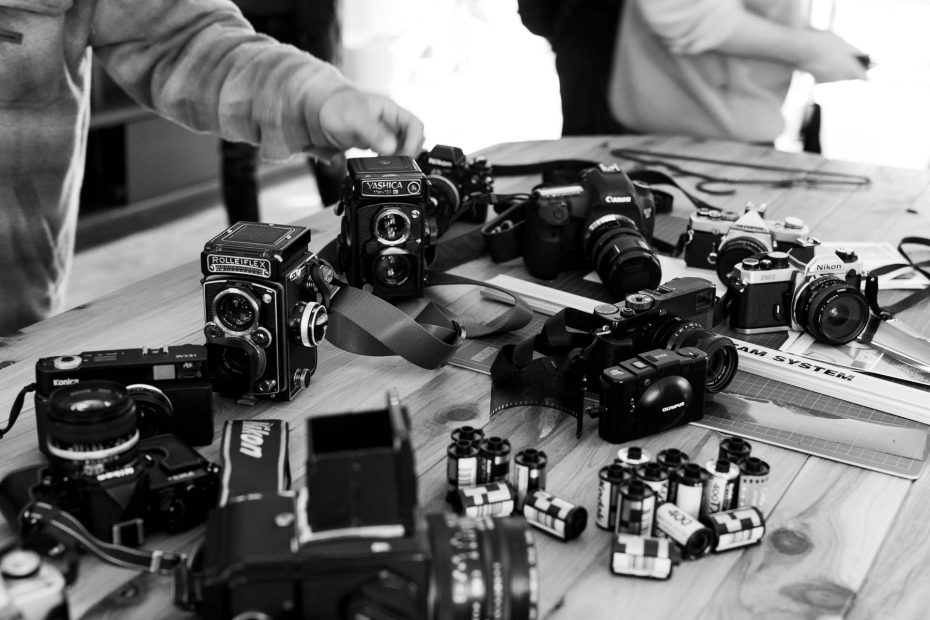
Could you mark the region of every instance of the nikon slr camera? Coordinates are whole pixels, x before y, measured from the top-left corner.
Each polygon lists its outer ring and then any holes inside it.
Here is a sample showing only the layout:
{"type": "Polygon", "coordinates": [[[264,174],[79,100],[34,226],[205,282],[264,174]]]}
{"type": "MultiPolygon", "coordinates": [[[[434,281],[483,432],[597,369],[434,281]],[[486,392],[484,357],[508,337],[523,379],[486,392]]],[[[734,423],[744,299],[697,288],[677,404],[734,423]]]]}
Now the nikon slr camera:
{"type": "Polygon", "coordinates": [[[424,151],[417,157],[416,162],[420,168],[428,177],[432,195],[436,195],[435,217],[440,237],[455,218],[470,222],[484,222],[487,217],[487,203],[475,204],[475,197],[491,194],[493,190],[493,178],[491,168],[485,158],[468,158],[460,148],[446,145],[436,145],[429,151],[424,151]],[[464,208],[462,214],[457,212],[464,208]]]}
{"type": "Polygon", "coordinates": [[[299,226],[238,222],[207,242],[201,256],[206,344],[214,391],[238,397],[265,397],[281,401],[291,400],[307,386],[317,367],[317,346],[324,340],[328,319],[327,307],[334,292],[332,267],[309,250],[311,230],[299,226]]]}
{"type": "Polygon", "coordinates": [[[609,293],[617,297],[643,288],[657,286],[661,280],[661,269],[658,259],[650,245],[654,227],[655,208],[652,192],[645,185],[634,182],[616,165],[603,164],[583,171],[579,183],[568,185],[544,187],[534,190],[526,210],[523,257],[527,270],[535,277],[547,280],[555,279],[561,270],[594,268],[609,293]]]}

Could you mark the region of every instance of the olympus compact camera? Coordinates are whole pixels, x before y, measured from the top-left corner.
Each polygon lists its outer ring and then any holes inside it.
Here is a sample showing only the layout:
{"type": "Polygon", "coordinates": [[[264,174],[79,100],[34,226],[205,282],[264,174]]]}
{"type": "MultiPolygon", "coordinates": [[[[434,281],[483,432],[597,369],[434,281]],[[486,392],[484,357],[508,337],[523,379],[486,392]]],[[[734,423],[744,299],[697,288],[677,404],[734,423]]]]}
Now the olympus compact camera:
{"type": "Polygon", "coordinates": [[[786,252],[768,252],[744,259],[733,269],[729,283],[732,302],[729,309],[730,324],[734,331],[746,334],[754,334],[794,329],[806,331],[819,342],[836,345],[848,343],[858,337],[866,327],[871,316],[868,302],[861,289],[866,274],[853,250],[838,250],[834,253],[815,255],[815,245],[809,245],[786,252]]]}
{"type": "Polygon", "coordinates": [[[84,352],[80,354],[40,358],[36,364],[36,390],[35,401],[39,447],[43,453],[48,454],[47,434],[50,397],[53,391],[62,386],[78,385],[90,380],[111,380],[125,385],[128,393],[135,403],[138,430],[142,438],[168,433],[176,435],[189,445],[208,445],[213,441],[214,431],[213,406],[213,391],[209,378],[206,349],[201,345],[187,344],[167,347],[84,352]]]}
{"type": "Polygon", "coordinates": [[[534,190],[526,209],[523,257],[527,269],[534,277],[550,280],[566,269],[594,268],[609,292],[616,297],[644,288],[657,286],[661,280],[661,269],[658,259],[650,245],[654,228],[655,206],[651,190],[644,185],[633,181],[615,164],[602,164],[582,171],[579,182],[569,185],[542,187],[534,190]]]}
{"type": "MultiPolygon", "coordinates": [[[[421,520],[416,513],[416,480],[407,411],[392,392],[385,409],[311,417],[307,422],[307,486],[298,492],[274,490],[232,498],[210,516],[203,545],[188,574],[177,574],[177,591],[188,595],[181,600],[207,618],[353,618],[428,619],[469,618],[519,620],[536,619],[538,590],[535,546],[525,521],[517,517],[471,519],[436,513],[421,520]]],[[[236,469],[226,473],[236,480],[236,469]]]]}
{"type": "Polygon", "coordinates": [[[299,226],[238,222],[207,242],[201,256],[206,344],[214,391],[238,397],[266,397],[275,400],[290,400],[308,386],[317,366],[317,347],[324,339],[328,321],[327,308],[334,292],[332,267],[309,249],[311,230],[299,226]]]}
{"type": "Polygon", "coordinates": [[[474,197],[491,194],[493,190],[493,182],[492,169],[485,158],[468,158],[461,148],[445,145],[436,145],[429,151],[424,151],[417,157],[416,162],[420,168],[428,177],[431,193],[435,198],[434,215],[440,237],[455,219],[471,222],[484,222],[487,217],[487,203],[475,203],[474,197]]]}
{"type": "Polygon", "coordinates": [[[32,466],[9,473],[0,482],[0,507],[9,524],[17,526],[24,509],[34,501],[47,502],[75,516],[93,534],[104,541],[133,546],[141,544],[146,534],[156,531],[177,532],[202,522],[216,501],[219,488],[218,469],[172,434],[140,439],[137,406],[128,389],[113,381],[83,381],[56,389],[48,398],[46,428],[48,464],[32,466]]]}
{"type": "Polygon", "coordinates": [[[763,219],[766,206],[749,203],[742,215],[729,211],[717,211],[710,209],[701,209],[691,214],[685,238],[683,257],[688,266],[711,269],[715,269],[721,281],[726,283],[733,268],[742,260],[755,254],[775,250],[784,252],[807,242],[809,229],[800,218],[794,217],[771,221],[763,219]]]}

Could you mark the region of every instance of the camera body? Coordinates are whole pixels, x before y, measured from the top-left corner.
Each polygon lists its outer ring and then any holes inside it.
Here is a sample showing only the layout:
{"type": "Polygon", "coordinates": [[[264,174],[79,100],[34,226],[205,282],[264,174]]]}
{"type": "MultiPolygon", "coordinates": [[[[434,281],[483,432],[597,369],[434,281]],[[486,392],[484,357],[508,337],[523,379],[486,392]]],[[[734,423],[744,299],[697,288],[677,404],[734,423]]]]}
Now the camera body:
{"type": "Polygon", "coordinates": [[[618,365],[605,368],[601,375],[600,413],[598,417],[599,437],[611,443],[621,443],[640,438],[703,418],[707,370],[707,355],[699,349],[692,347],[683,347],[675,351],[657,349],[643,353],[618,365]]]}
{"type": "Polygon", "coordinates": [[[42,501],[56,506],[76,517],[93,534],[104,541],[133,546],[141,545],[146,534],[158,531],[179,532],[204,521],[209,510],[215,505],[219,489],[219,469],[174,435],[160,435],[142,440],[138,443],[139,459],[115,468],[105,466],[95,471],[86,471],[79,475],[59,470],[53,465],[36,465],[11,472],[0,481],[0,508],[9,523],[15,526],[23,509],[34,501],[42,501]]]}
{"type": "Polygon", "coordinates": [[[33,550],[16,548],[6,551],[0,558],[0,618],[14,620],[66,620],[70,617],[66,595],[66,580],[60,570],[50,563],[43,560],[41,556],[33,550]]]}
{"type": "Polygon", "coordinates": [[[866,328],[870,315],[869,305],[861,290],[865,273],[854,251],[841,249],[831,254],[816,255],[812,245],[787,252],[769,252],[742,260],[731,273],[730,288],[732,303],[730,307],[730,325],[735,332],[753,334],[783,331],[793,329],[806,331],[819,341],[831,344],[844,344],[854,339],[866,328]]]}
{"type": "Polygon", "coordinates": [[[343,215],[342,229],[337,241],[339,266],[349,284],[386,299],[421,297],[425,286],[427,267],[433,256],[438,232],[434,219],[428,216],[434,209],[426,176],[411,157],[404,156],[350,158],[342,199],[335,213],[343,215]]]}
{"type": "Polygon", "coordinates": [[[36,386],[35,403],[40,451],[47,454],[46,434],[50,394],[59,387],[94,380],[106,379],[124,384],[135,401],[139,418],[139,430],[142,437],[171,433],[192,445],[209,445],[213,440],[213,389],[210,383],[206,349],[201,345],[186,344],[166,347],[85,352],[80,354],[41,358],[36,362],[36,386]]]}
{"type": "Polygon", "coordinates": [[[328,320],[327,307],[334,290],[332,285],[334,273],[330,265],[309,250],[311,230],[299,226],[238,222],[206,243],[201,258],[206,344],[214,391],[239,397],[263,397],[284,401],[290,400],[308,386],[317,366],[317,347],[324,338],[328,320]]]}
{"type": "Polygon", "coordinates": [[[526,209],[523,258],[527,269],[534,277],[550,280],[566,269],[595,268],[610,292],[618,297],[631,291],[659,284],[661,271],[650,245],[654,227],[655,207],[651,190],[643,184],[634,182],[615,164],[602,164],[582,171],[578,184],[536,188],[526,209]]]}
{"type": "MultiPolygon", "coordinates": [[[[450,186],[448,192],[454,199],[437,205],[438,212],[435,217],[442,235],[443,229],[442,222],[451,219],[462,204],[477,196],[492,194],[494,181],[491,168],[485,158],[468,158],[461,148],[445,145],[436,145],[429,151],[424,151],[417,157],[416,162],[420,168],[430,179],[430,186],[436,189],[439,184],[450,186]]],[[[462,213],[459,219],[471,222],[484,222],[487,217],[487,204],[482,203],[473,206],[462,213]]]]}
{"type": "Polygon", "coordinates": [[[742,215],[728,211],[717,211],[710,209],[701,209],[691,214],[684,244],[683,258],[688,266],[711,269],[716,269],[721,281],[725,282],[733,267],[743,259],[758,253],[773,251],[786,252],[793,248],[806,243],[809,229],[800,218],[793,217],[772,221],[764,220],[765,205],[756,205],[749,203],[742,215]]]}

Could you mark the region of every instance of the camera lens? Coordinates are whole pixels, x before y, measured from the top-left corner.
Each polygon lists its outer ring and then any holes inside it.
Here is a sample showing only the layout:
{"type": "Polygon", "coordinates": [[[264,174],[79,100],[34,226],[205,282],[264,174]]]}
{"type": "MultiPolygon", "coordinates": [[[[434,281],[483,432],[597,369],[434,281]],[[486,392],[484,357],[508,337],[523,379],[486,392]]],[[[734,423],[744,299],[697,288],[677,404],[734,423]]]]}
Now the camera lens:
{"type": "Polygon", "coordinates": [[[174,415],[173,405],[168,397],[159,388],[146,384],[132,384],[126,388],[136,407],[139,433],[142,438],[146,438],[165,433],[170,432],[173,426],[172,422],[174,415]]]}
{"type": "Polygon", "coordinates": [[[88,381],[59,388],[51,393],[47,433],[48,450],[53,467],[63,471],[66,475],[92,476],[137,462],[139,437],[136,407],[126,388],[116,382],[104,381],[88,381]]]}
{"type": "Polygon", "coordinates": [[[385,287],[392,288],[400,287],[408,281],[411,275],[412,269],[410,262],[411,255],[404,253],[402,254],[383,254],[378,256],[375,261],[373,269],[376,281],[385,287]]]}
{"type": "Polygon", "coordinates": [[[242,394],[252,391],[255,383],[264,373],[267,363],[267,356],[264,350],[245,338],[221,338],[207,343],[207,348],[209,364],[214,371],[213,390],[225,394],[242,394]]]}
{"type": "Polygon", "coordinates": [[[250,292],[237,288],[227,288],[217,294],[213,301],[213,312],[215,317],[228,332],[238,335],[247,333],[257,324],[259,316],[259,303],[250,292]]]}
{"type": "Polygon", "coordinates": [[[812,280],[797,293],[794,309],[794,317],[799,326],[810,334],[818,341],[835,345],[845,344],[853,340],[865,329],[870,316],[867,302],[860,290],[850,287],[844,280],[831,276],[824,276],[812,280]]]}
{"type": "Polygon", "coordinates": [[[389,245],[397,245],[406,241],[410,234],[411,225],[407,214],[398,208],[391,207],[381,210],[376,217],[373,228],[374,235],[384,244],[389,245]]]}
{"type": "Polygon", "coordinates": [[[670,318],[656,330],[655,346],[675,351],[682,347],[695,347],[707,354],[707,377],[706,388],[709,393],[721,392],[732,381],[738,366],[738,354],[735,346],[729,338],[707,330],[699,323],[675,316],[670,318]]]}
{"type": "Polygon", "coordinates": [[[524,520],[518,517],[507,517],[471,519],[448,514],[431,514],[426,517],[430,544],[433,553],[434,607],[431,617],[444,619],[471,618],[498,618],[502,620],[527,620],[537,617],[538,595],[538,578],[536,552],[533,536],[524,520]]]}
{"type": "Polygon", "coordinates": [[[729,282],[730,275],[734,268],[745,259],[760,253],[768,252],[771,248],[759,240],[753,237],[737,237],[724,242],[717,251],[716,264],[716,271],[721,282],[725,283],[729,282]]]}
{"type": "Polygon", "coordinates": [[[621,297],[631,292],[657,286],[661,280],[661,266],[654,252],[631,219],[620,215],[612,214],[592,222],[585,231],[584,242],[586,256],[598,274],[610,294],[616,297],[621,297]]]}

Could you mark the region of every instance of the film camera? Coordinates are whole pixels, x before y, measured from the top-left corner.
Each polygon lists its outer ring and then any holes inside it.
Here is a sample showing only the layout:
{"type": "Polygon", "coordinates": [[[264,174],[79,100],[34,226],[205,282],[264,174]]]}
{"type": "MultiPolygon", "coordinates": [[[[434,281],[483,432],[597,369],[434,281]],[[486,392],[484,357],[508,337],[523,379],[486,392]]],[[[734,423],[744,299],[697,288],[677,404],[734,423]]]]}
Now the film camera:
{"type": "Polygon", "coordinates": [[[23,510],[34,501],[44,501],[72,514],[96,536],[105,541],[134,546],[142,543],[145,534],[160,530],[172,532],[183,530],[203,521],[216,500],[219,487],[218,469],[173,435],[160,435],[140,441],[137,407],[127,388],[113,381],[84,381],[55,389],[48,398],[46,428],[48,464],[29,467],[9,473],[0,482],[0,508],[10,525],[18,525],[23,510]]]}
{"type": "Polygon", "coordinates": [[[142,438],[169,433],[192,445],[209,445],[213,440],[213,391],[209,378],[206,349],[200,345],[181,345],[155,348],[84,352],[80,354],[41,358],[36,362],[36,392],[35,401],[39,447],[43,453],[48,454],[47,430],[51,393],[61,386],[78,385],[90,380],[111,380],[124,384],[136,407],[137,428],[142,438]]]}
{"type": "Polygon", "coordinates": [[[276,400],[291,400],[307,386],[317,366],[317,346],[324,340],[328,319],[327,307],[336,289],[332,284],[334,274],[330,265],[309,250],[311,231],[305,227],[259,223],[238,222],[206,243],[201,258],[205,319],[206,348],[215,392],[237,396],[266,397],[276,400]]]}
{"type": "MultiPolygon", "coordinates": [[[[204,543],[188,575],[178,574],[177,588],[204,617],[445,619],[458,617],[516,620],[535,618],[538,592],[534,542],[525,521],[516,517],[472,519],[440,514],[428,515],[423,524],[416,516],[416,481],[407,412],[392,393],[385,409],[313,417],[308,420],[307,487],[296,493],[271,487],[268,493],[235,498],[211,514],[204,543]]],[[[235,469],[227,473],[235,480],[235,469]]]]}
{"type": "Polygon", "coordinates": [[[554,279],[562,270],[593,267],[610,293],[618,297],[639,289],[659,285],[661,278],[661,266],[650,245],[654,226],[655,207],[652,192],[645,185],[634,182],[615,164],[602,164],[582,171],[578,184],[544,187],[534,190],[526,209],[523,257],[527,269],[533,276],[543,279],[554,279]]]}
{"type": "Polygon", "coordinates": [[[845,344],[857,338],[867,326],[871,315],[868,302],[861,288],[866,275],[854,251],[838,250],[833,254],[815,255],[816,245],[806,245],[787,252],[769,252],[743,259],[733,270],[729,284],[732,301],[729,311],[731,328],[740,333],[754,334],[795,329],[806,331],[818,341],[835,345],[845,344]]]}
{"type": "Polygon", "coordinates": [[[446,224],[458,219],[471,222],[484,222],[487,217],[487,203],[473,204],[475,196],[486,195],[493,192],[493,178],[491,168],[485,158],[469,159],[460,148],[446,145],[436,145],[429,151],[424,151],[417,157],[416,162],[422,171],[427,175],[432,194],[436,197],[435,216],[439,236],[445,232],[446,224]],[[472,207],[467,208],[458,216],[458,211],[472,202],[472,207]]]}
{"type": "Polygon", "coordinates": [[[791,217],[775,221],[763,220],[765,205],[755,205],[749,203],[743,215],[728,211],[717,211],[710,209],[700,209],[691,215],[685,238],[683,258],[688,266],[715,269],[721,281],[726,283],[734,267],[742,260],[755,254],[774,250],[785,251],[806,243],[809,229],[800,218],[791,217]]]}
{"type": "Polygon", "coordinates": [[[70,617],[65,591],[66,579],[54,565],[44,561],[38,553],[32,550],[15,548],[8,550],[0,556],[0,618],[7,620],[66,620],[70,617]]]}

